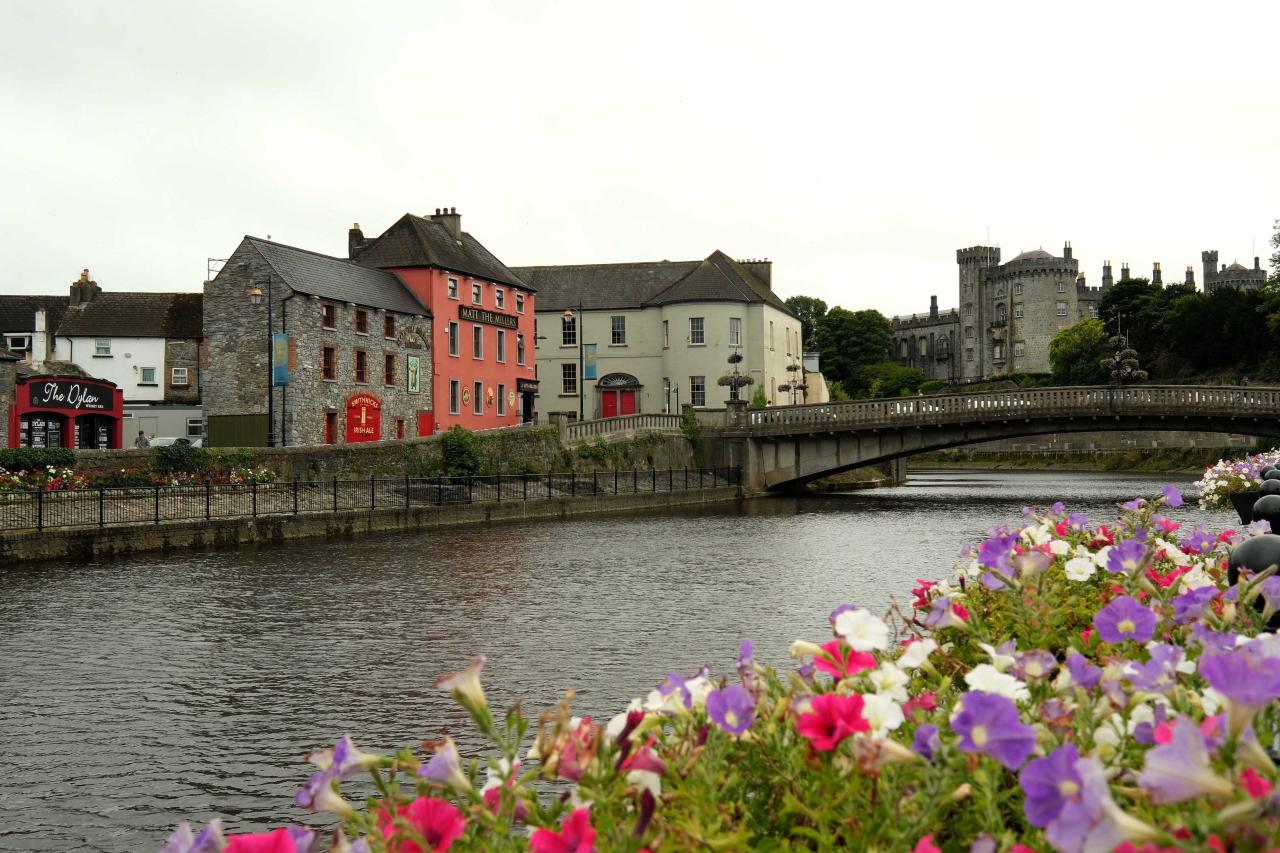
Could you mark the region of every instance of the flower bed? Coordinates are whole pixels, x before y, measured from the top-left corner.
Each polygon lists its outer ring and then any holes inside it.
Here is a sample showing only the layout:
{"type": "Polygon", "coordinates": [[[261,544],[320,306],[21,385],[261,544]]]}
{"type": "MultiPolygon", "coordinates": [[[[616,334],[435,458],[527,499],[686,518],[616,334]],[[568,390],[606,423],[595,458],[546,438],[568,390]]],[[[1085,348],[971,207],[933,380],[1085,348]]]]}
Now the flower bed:
{"type": "Polygon", "coordinates": [[[608,722],[572,716],[572,693],[531,725],[518,707],[495,715],[481,688],[482,659],[436,683],[463,706],[493,747],[489,754],[464,759],[451,738],[383,756],[363,753],[346,737],[309,757],[317,768],[294,797],[301,808],[333,814],[339,823],[330,840],[301,827],[224,837],[216,820],[195,834],[185,823],[168,841],[167,853],[203,851],[588,851],[873,849],[895,853],[1046,851],[1270,850],[1280,841],[1280,798],[1272,755],[1280,722],[1280,640],[1265,628],[1280,608],[1280,580],[1271,568],[1228,585],[1226,563],[1233,548],[1264,533],[1265,523],[1240,531],[1184,530],[1161,513],[1183,499],[1169,486],[1162,497],[1125,503],[1116,519],[1100,523],[1058,505],[998,529],[966,552],[951,578],[917,585],[912,602],[880,616],[846,603],[832,610],[823,642],[797,641],[791,650],[797,666],[782,673],[755,662],[751,643],[743,642],[735,674],[672,674],[608,722]],[[371,775],[374,794],[359,804],[344,798],[342,783],[363,771],[371,775]]]}
{"type": "Polygon", "coordinates": [[[68,491],[104,488],[141,488],[150,489],[155,486],[169,486],[217,484],[245,485],[275,483],[279,478],[274,472],[264,467],[254,468],[234,468],[225,474],[211,474],[187,472],[172,472],[165,474],[154,474],[135,467],[115,469],[92,469],[84,471],[49,466],[44,468],[13,471],[0,468],[0,493],[43,491],[68,491]]]}
{"type": "Polygon", "coordinates": [[[1222,460],[1207,469],[1201,479],[1194,486],[1199,494],[1199,504],[1202,509],[1232,509],[1231,495],[1257,490],[1260,486],[1262,470],[1280,462],[1280,452],[1274,451],[1251,455],[1239,460],[1222,460]]]}

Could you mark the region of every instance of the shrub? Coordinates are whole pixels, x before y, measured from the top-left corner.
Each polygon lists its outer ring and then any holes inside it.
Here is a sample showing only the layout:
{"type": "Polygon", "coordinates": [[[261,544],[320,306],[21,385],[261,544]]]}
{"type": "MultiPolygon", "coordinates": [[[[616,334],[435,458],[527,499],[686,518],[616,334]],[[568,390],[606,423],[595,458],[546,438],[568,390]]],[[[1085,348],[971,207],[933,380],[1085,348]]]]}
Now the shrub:
{"type": "Polygon", "coordinates": [[[10,471],[19,471],[50,467],[74,467],[76,463],[75,451],[65,448],[32,448],[21,447],[0,449],[0,467],[10,471]]]}
{"type": "Polygon", "coordinates": [[[164,475],[176,473],[201,473],[208,469],[211,456],[204,448],[175,444],[152,448],[153,466],[157,474],[164,475]]]}
{"type": "Polygon", "coordinates": [[[768,405],[767,395],[763,385],[758,385],[755,389],[749,403],[748,408],[752,410],[758,410],[766,408],[768,405]]]}
{"type": "Polygon", "coordinates": [[[441,468],[444,476],[472,476],[479,473],[481,466],[478,440],[474,433],[456,424],[441,436],[441,449],[442,457],[441,468]]]}

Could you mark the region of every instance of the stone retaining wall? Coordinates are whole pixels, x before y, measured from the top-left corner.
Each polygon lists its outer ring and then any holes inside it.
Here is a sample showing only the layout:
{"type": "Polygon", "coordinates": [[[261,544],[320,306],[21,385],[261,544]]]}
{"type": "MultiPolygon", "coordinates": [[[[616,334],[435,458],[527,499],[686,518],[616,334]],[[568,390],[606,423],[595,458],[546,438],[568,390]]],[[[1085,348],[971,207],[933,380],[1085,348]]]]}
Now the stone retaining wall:
{"type": "Polygon", "coordinates": [[[295,540],[321,538],[329,540],[350,539],[383,532],[540,519],[562,519],[583,515],[620,512],[729,501],[742,497],[738,486],[676,492],[631,494],[516,502],[461,504],[404,509],[222,519],[121,526],[112,528],[33,531],[0,536],[0,561],[7,563],[59,560],[79,562],[154,552],[165,553],[286,543],[295,540]]]}

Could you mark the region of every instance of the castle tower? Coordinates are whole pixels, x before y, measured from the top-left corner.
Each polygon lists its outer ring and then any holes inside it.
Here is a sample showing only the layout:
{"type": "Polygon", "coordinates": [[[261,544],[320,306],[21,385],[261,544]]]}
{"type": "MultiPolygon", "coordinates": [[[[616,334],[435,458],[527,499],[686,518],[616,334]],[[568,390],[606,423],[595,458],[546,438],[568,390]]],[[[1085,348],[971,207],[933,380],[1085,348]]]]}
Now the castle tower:
{"type": "Polygon", "coordinates": [[[1160,262],[1156,261],[1153,265],[1152,277],[1151,282],[1158,286],[1163,286],[1160,262]]]}
{"type": "Polygon", "coordinates": [[[959,375],[965,380],[978,379],[984,377],[985,361],[985,349],[982,336],[989,320],[986,309],[987,301],[984,284],[984,273],[1000,264],[1001,251],[998,247],[975,246],[958,250],[956,254],[959,271],[959,342],[952,358],[959,359],[959,375]]]}
{"type": "Polygon", "coordinates": [[[1206,292],[1211,289],[1211,284],[1215,278],[1217,272],[1218,252],[1215,250],[1202,251],[1203,283],[1206,292]]]}
{"type": "Polygon", "coordinates": [[[1195,283],[1194,270],[1192,266],[1188,264],[1186,270],[1184,283],[1193,288],[1195,287],[1195,283]]]}

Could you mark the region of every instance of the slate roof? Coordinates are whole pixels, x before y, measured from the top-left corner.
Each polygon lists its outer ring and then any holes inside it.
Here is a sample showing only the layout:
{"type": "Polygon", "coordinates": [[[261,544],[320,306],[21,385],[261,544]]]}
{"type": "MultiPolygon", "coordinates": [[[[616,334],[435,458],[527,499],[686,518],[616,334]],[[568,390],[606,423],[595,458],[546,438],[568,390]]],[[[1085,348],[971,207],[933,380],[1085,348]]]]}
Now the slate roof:
{"type": "Polygon", "coordinates": [[[794,317],[783,301],[761,280],[718,249],[702,261],[661,262],[556,266],[516,267],[514,271],[539,290],[538,311],[555,311],[580,307],[586,310],[637,308],[685,302],[719,302],[766,303],[794,317]]]}
{"type": "Polygon", "coordinates": [[[1011,262],[1026,260],[1055,259],[1052,254],[1043,250],[1038,249],[1036,250],[1026,251],[1011,259],[1011,262]]]}
{"type": "Polygon", "coordinates": [[[47,329],[57,329],[69,303],[69,296],[43,295],[0,295],[0,332],[34,332],[34,316],[37,309],[43,306],[47,312],[47,329]]]}
{"type": "Polygon", "coordinates": [[[104,337],[152,337],[197,339],[202,337],[202,294],[194,293],[108,292],[103,290],[90,301],[68,307],[56,331],[58,336],[104,337]]]}
{"type": "Polygon", "coordinates": [[[530,289],[529,285],[467,232],[461,232],[461,240],[455,240],[452,233],[443,223],[430,218],[406,214],[378,237],[357,252],[355,260],[362,264],[384,269],[400,267],[433,266],[523,288],[530,289]]]}
{"type": "Polygon", "coordinates": [[[247,235],[245,240],[251,244],[284,282],[295,291],[328,299],[408,314],[425,316],[430,313],[412,294],[399,278],[392,273],[353,262],[253,237],[247,235]]]}

